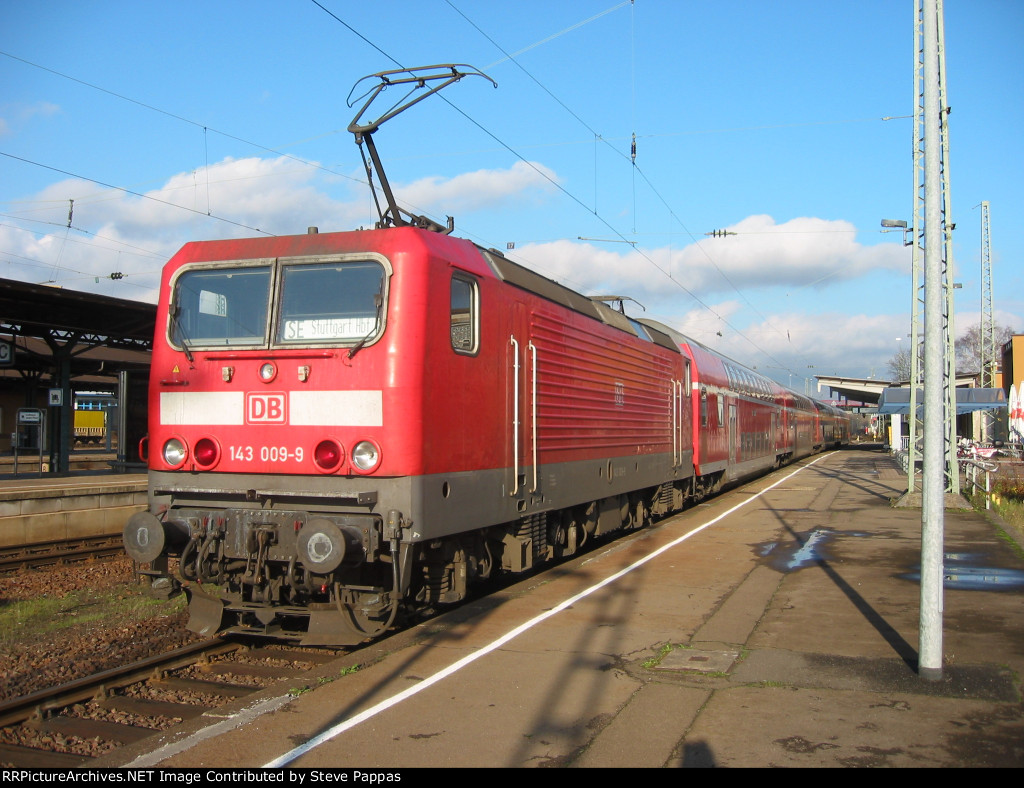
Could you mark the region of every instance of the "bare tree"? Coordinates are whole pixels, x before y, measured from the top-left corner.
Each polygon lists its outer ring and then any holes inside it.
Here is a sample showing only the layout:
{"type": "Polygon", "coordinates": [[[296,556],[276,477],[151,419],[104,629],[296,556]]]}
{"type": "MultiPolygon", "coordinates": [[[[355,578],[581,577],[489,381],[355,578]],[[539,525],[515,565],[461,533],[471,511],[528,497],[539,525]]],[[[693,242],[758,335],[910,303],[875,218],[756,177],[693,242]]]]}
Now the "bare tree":
{"type": "MultiPolygon", "coordinates": [[[[982,332],[980,323],[969,327],[955,342],[956,369],[958,373],[977,374],[981,369],[981,342],[982,332]]],[[[998,362],[1002,346],[1006,342],[1016,333],[1013,329],[996,325],[994,334],[998,362]]]]}
{"type": "Polygon", "coordinates": [[[909,349],[901,348],[888,362],[887,366],[890,376],[891,381],[897,383],[910,381],[911,375],[911,354],[909,349]]]}
{"type": "MultiPolygon", "coordinates": [[[[969,327],[955,342],[954,347],[957,373],[976,374],[981,370],[981,328],[980,324],[969,327]]],[[[910,380],[912,373],[911,363],[912,359],[910,348],[902,348],[886,363],[892,382],[905,382],[910,380]]],[[[995,326],[995,342],[998,362],[1002,346],[1017,332],[1007,327],[995,326]]]]}

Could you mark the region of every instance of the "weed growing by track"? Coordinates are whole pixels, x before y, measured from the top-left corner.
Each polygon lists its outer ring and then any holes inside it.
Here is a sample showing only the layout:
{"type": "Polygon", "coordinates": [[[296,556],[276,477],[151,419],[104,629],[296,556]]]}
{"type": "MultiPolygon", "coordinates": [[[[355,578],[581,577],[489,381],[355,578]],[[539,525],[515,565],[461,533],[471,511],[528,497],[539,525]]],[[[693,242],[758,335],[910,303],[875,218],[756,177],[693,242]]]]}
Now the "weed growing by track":
{"type": "MultiPolygon", "coordinates": [[[[1003,537],[1020,556],[1024,557],[1024,490],[1024,466],[1015,464],[1001,467],[999,475],[992,482],[991,509],[998,517],[1004,530],[1003,537]]],[[[970,498],[975,509],[984,512],[986,508],[986,496],[979,491],[970,498]]]]}
{"type": "Polygon", "coordinates": [[[181,597],[167,601],[150,598],[139,589],[130,586],[114,590],[94,591],[86,589],[72,591],[66,594],[44,595],[35,599],[0,602],[0,645],[6,646],[14,642],[28,641],[49,637],[56,633],[78,627],[87,628],[100,624],[107,626],[115,623],[120,624],[173,614],[184,610],[184,601],[181,597]]]}
{"type": "Polygon", "coordinates": [[[1019,468],[1015,468],[1014,474],[997,479],[994,485],[993,496],[993,503],[998,513],[1006,522],[1024,533],[1024,474],[1019,468]]]}

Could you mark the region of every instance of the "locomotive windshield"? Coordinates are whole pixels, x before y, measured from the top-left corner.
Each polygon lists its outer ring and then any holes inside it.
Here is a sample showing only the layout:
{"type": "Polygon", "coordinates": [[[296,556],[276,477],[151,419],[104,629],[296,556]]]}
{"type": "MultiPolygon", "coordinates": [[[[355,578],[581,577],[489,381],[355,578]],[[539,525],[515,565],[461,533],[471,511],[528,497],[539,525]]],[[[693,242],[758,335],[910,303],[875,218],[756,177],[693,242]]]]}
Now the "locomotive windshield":
{"type": "Polygon", "coordinates": [[[278,262],[273,264],[184,270],[176,279],[171,310],[170,340],[186,349],[204,347],[266,347],[270,336],[274,345],[331,344],[366,344],[382,327],[381,312],[384,300],[386,274],[384,265],[375,261],[358,260],[350,262],[278,262]],[[277,316],[271,332],[269,318],[276,310],[277,316]]]}
{"type": "Polygon", "coordinates": [[[270,266],[188,271],[179,277],[176,283],[172,308],[173,324],[172,337],[187,346],[233,346],[260,345],[265,342],[267,317],[272,278],[270,266]]]}
{"type": "Polygon", "coordinates": [[[287,265],[282,268],[280,311],[276,338],[278,343],[329,342],[348,342],[362,340],[377,331],[379,307],[383,298],[384,268],[377,262],[355,262],[308,265],[287,265]]]}

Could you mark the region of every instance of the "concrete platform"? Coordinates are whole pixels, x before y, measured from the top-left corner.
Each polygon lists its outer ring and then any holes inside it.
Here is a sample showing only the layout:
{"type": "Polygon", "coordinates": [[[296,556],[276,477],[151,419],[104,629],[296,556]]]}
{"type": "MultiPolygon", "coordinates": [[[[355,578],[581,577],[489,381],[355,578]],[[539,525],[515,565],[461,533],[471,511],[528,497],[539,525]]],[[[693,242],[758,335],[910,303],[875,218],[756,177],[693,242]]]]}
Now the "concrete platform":
{"type": "Polygon", "coordinates": [[[946,511],[946,579],[942,679],[932,682],[917,676],[920,511],[890,505],[905,489],[896,465],[882,452],[848,451],[824,455],[796,470],[784,470],[579,559],[311,672],[291,693],[278,688],[214,711],[153,743],[122,748],[96,765],[203,767],[409,768],[414,767],[952,767],[1024,765],[1024,709],[1021,702],[1024,649],[1024,552],[981,513],[946,511]]]}
{"type": "Polygon", "coordinates": [[[147,507],[147,478],[145,474],[112,474],[83,475],[58,478],[25,476],[0,480],[0,546],[5,547],[48,541],[119,534],[132,514],[147,507]]]}

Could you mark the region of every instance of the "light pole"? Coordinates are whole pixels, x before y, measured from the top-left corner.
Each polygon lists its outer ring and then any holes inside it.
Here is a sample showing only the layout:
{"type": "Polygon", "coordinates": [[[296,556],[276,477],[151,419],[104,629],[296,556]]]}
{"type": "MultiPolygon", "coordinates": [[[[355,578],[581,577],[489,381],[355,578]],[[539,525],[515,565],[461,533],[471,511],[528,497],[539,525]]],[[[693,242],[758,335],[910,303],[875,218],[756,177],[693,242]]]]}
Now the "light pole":
{"type": "Polygon", "coordinates": [[[908,223],[904,220],[881,219],[881,226],[884,228],[880,232],[884,233],[902,230],[903,234],[903,245],[907,246],[911,245],[912,241],[908,241],[907,238],[909,232],[908,223]]]}

